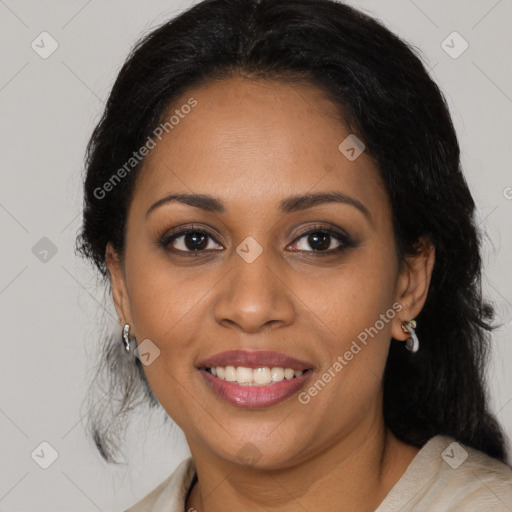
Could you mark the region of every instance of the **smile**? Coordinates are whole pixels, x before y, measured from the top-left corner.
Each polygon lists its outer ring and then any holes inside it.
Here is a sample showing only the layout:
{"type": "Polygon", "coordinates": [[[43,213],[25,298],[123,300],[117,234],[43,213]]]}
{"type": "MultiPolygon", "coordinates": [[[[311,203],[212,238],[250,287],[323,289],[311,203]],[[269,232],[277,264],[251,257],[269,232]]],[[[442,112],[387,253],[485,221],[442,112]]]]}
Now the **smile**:
{"type": "Polygon", "coordinates": [[[277,367],[264,367],[252,368],[240,366],[218,366],[210,368],[206,367],[205,370],[220,379],[240,385],[247,386],[259,386],[270,385],[274,383],[301,377],[306,370],[295,370],[291,368],[277,367]]]}
{"type": "Polygon", "coordinates": [[[290,368],[282,368],[278,367],[270,368],[266,367],[253,369],[241,367],[229,367],[205,368],[200,369],[200,373],[204,379],[209,389],[219,397],[233,405],[244,408],[264,408],[281,402],[298,393],[313,372],[311,369],[294,371],[290,368]],[[268,383],[258,383],[254,379],[268,380],[269,375],[281,380],[272,380],[268,383]],[[219,369],[224,371],[224,378],[219,376],[219,369]],[[229,378],[236,377],[231,381],[226,379],[226,371],[229,378]],[[247,371],[251,369],[252,375],[247,371]],[[213,375],[214,370],[218,375],[213,375]],[[238,382],[239,377],[243,382],[238,382]]]}

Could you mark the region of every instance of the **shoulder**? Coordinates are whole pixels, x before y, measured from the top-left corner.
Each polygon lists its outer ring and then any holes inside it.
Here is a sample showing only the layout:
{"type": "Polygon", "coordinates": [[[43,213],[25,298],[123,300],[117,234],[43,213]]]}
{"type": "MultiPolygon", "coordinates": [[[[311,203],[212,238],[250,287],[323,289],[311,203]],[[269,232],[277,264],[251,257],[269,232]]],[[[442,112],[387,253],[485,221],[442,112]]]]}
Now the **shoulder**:
{"type": "Polygon", "coordinates": [[[195,466],[192,457],[188,457],[179,464],[173,473],[143,498],[124,512],[183,512],[185,504],[185,498],[195,475],[195,466]]]}
{"type": "Polygon", "coordinates": [[[428,441],[412,461],[402,477],[393,488],[376,512],[387,512],[392,510],[413,511],[417,512],[435,510],[439,512],[455,510],[465,512],[484,510],[488,512],[510,511],[512,504],[512,469],[499,461],[446,435],[438,435],[428,441]]]}
{"type": "Polygon", "coordinates": [[[475,449],[458,442],[454,439],[444,436],[444,442],[447,446],[442,453],[443,464],[437,479],[441,488],[445,489],[446,494],[449,490],[453,495],[454,503],[468,510],[470,505],[474,508],[477,504],[483,511],[485,506],[487,511],[509,510],[512,506],[512,469],[507,465],[475,449]]]}

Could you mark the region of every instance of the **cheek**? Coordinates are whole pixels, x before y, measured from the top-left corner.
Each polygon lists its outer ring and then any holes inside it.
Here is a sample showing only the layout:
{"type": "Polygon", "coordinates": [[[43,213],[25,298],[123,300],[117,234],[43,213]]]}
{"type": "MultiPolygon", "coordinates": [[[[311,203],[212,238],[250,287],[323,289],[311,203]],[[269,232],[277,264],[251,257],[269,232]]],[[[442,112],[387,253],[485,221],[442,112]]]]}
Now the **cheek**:
{"type": "MultiPolygon", "coordinates": [[[[354,419],[362,417],[378,396],[382,383],[381,379],[385,368],[391,335],[391,324],[397,312],[393,308],[396,264],[394,253],[387,253],[368,248],[367,250],[360,250],[353,260],[339,268],[331,277],[314,286],[308,281],[310,287],[307,304],[314,314],[309,313],[309,318],[313,319],[321,332],[322,348],[322,367],[317,378],[329,382],[325,387],[320,383],[317,387],[321,392],[310,388],[313,395],[317,394],[324,396],[316,404],[319,410],[325,410],[326,415],[333,404],[343,404],[350,409],[354,419]]],[[[346,416],[347,408],[332,408],[340,414],[339,419],[346,416]]],[[[306,293],[304,288],[298,295],[306,293]]]]}
{"type": "Polygon", "coordinates": [[[126,262],[132,316],[138,341],[149,339],[155,344],[159,351],[159,356],[149,365],[143,367],[149,383],[155,395],[168,413],[179,421],[180,411],[187,410],[187,401],[190,397],[183,391],[192,385],[193,379],[197,378],[194,359],[205,336],[205,330],[202,324],[206,315],[204,311],[209,296],[207,291],[212,289],[216,281],[210,273],[204,272],[201,276],[191,277],[192,273],[180,271],[161,258],[150,259],[142,252],[132,252],[132,260],[126,262]]]}
{"type": "Polygon", "coordinates": [[[392,254],[380,253],[369,247],[354,252],[353,256],[347,262],[331,272],[317,275],[323,277],[301,279],[296,282],[299,297],[307,297],[305,304],[312,311],[308,314],[306,307],[303,314],[309,317],[313,311],[319,325],[324,325],[326,334],[330,333],[329,339],[339,340],[331,349],[341,350],[361,333],[375,324],[381,316],[391,309],[384,322],[378,322],[379,331],[389,334],[391,326],[390,318],[394,313],[392,307],[395,293],[396,269],[392,254]]]}
{"type": "Polygon", "coordinates": [[[141,247],[133,249],[126,261],[127,277],[130,299],[130,306],[135,326],[142,336],[155,340],[155,343],[165,345],[168,339],[173,337],[173,332],[185,322],[190,325],[196,309],[200,309],[207,297],[207,292],[214,287],[215,279],[211,272],[192,271],[174,266],[166,259],[164,254],[158,254],[153,251],[141,247]]]}
{"type": "Polygon", "coordinates": [[[190,420],[185,412],[189,410],[191,395],[186,390],[193,387],[197,372],[194,366],[194,358],[204,333],[201,323],[207,298],[206,290],[211,289],[215,283],[214,279],[205,272],[202,277],[191,278],[157,258],[151,262],[145,255],[132,253],[131,266],[127,260],[128,281],[130,293],[130,305],[138,341],[149,339],[158,347],[159,355],[151,364],[143,367],[148,382],[153,392],[165,410],[181,428],[190,420]],[[145,261],[145,265],[137,264],[138,261],[145,261]]]}

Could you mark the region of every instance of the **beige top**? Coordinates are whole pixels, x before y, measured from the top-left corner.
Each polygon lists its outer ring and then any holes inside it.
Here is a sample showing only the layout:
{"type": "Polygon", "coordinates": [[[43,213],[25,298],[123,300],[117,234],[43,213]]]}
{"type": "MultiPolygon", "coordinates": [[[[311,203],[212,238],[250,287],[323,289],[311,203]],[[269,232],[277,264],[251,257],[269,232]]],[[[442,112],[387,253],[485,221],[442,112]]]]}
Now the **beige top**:
{"type": "MultiPolygon", "coordinates": [[[[400,479],[374,512],[512,512],[512,468],[476,450],[456,441],[450,436],[438,435],[429,440],[415,456],[400,479]]],[[[183,461],[170,476],[144,498],[124,512],[185,512],[185,499],[196,475],[195,464],[190,456],[183,461]]]]}

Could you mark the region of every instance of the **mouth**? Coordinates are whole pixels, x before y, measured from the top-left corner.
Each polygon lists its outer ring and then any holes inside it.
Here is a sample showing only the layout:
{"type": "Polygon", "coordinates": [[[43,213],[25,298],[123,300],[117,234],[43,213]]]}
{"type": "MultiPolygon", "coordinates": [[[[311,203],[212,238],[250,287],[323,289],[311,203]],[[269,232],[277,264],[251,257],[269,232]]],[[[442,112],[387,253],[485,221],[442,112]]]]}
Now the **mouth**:
{"type": "Polygon", "coordinates": [[[242,386],[267,386],[286,381],[299,378],[313,370],[310,367],[303,370],[298,370],[288,367],[272,367],[264,366],[253,368],[241,366],[237,366],[227,365],[229,366],[206,367],[200,368],[214,377],[221,380],[242,386]]]}
{"type": "Polygon", "coordinates": [[[309,379],[315,368],[313,364],[293,358],[284,354],[268,351],[251,351],[236,350],[221,353],[199,363],[197,368],[204,379],[209,390],[214,392],[218,396],[235,406],[249,408],[263,408],[283,401],[290,397],[300,390],[309,379]]]}

